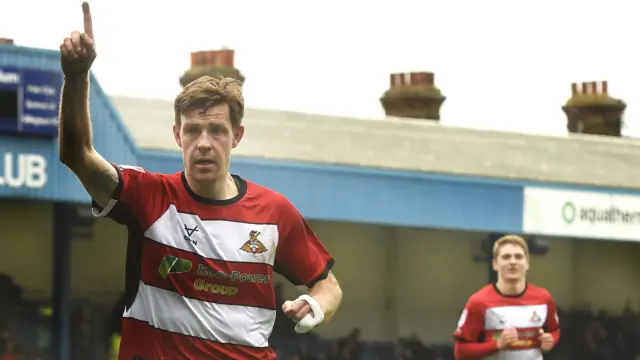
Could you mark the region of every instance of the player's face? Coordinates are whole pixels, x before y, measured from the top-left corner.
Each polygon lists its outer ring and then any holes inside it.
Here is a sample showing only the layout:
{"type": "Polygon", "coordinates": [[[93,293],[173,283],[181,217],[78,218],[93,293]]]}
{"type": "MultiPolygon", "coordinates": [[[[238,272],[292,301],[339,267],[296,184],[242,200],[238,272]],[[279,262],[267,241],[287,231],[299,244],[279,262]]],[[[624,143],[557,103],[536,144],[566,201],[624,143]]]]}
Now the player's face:
{"type": "Polygon", "coordinates": [[[181,118],[181,123],[179,128],[174,124],[174,135],[178,144],[182,149],[185,167],[190,178],[196,181],[212,181],[225,177],[229,170],[229,166],[231,149],[236,147],[242,137],[244,130],[243,126],[233,129],[230,119],[229,107],[225,103],[207,109],[206,111],[194,110],[185,114],[181,118]]]}
{"type": "Polygon", "coordinates": [[[517,245],[511,244],[504,244],[500,249],[498,255],[493,262],[493,267],[494,269],[502,280],[512,282],[524,279],[529,268],[529,264],[528,259],[523,248],[517,245]]]}

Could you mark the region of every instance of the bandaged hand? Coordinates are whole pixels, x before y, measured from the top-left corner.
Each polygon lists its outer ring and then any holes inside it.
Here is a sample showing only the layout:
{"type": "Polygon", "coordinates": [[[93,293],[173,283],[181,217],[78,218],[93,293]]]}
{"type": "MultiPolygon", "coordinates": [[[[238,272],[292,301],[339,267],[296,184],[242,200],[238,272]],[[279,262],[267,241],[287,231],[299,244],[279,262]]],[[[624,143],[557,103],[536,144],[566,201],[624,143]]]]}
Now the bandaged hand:
{"type": "Polygon", "coordinates": [[[306,333],[321,324],[324,319],[324,313],[317,301],[309,295],[304,294],[293,301],[286,301],[282,306],[283,312],[296,323],[295,330],[298,333],[306,333]]]}

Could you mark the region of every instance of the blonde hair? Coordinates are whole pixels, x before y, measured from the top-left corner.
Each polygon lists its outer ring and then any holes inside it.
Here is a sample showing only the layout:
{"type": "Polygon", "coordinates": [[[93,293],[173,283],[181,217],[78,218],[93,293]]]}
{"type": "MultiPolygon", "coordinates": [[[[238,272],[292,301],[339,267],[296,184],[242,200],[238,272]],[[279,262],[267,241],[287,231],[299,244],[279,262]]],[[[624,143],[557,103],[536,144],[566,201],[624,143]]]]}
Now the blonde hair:
{"type": "Polygon", "coordinates": [[[511,234],[503,236],[497,240],[495,242],[493,246],[493,258],[497,258],[502,247],[509,244],[521,247],[524,251],[526,256],[529,257],[529,249],[526,241],[523,237],[516,235],[511,234]]]}
{"type": "Polygon", "coordinates": [[[180,124],[181,116],[190,111],[197,109],[204,112],[211,107],[222,104],[227,104],[229,108],[230,118],[233,128],[240,126],[244,115],[244,100],[241,82],[235,79],[219,76],[215,77],[207,76],[203,76],[188,84],[184,88],[177,96],[174,102],[175,120],[175,124],[180,124]]]}

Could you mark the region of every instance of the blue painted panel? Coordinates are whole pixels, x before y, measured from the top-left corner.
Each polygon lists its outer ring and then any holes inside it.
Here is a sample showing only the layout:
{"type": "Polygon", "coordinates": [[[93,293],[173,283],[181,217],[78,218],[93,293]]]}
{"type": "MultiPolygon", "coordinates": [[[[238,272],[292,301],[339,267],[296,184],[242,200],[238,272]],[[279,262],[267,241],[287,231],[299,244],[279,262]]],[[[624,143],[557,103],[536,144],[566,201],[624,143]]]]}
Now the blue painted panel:
{"type": "MultiPolygon", "coordinates": [[[[0,196],[22,197],[66,201],[89,201],[89,198],[79,182],[71,172],[58,162],[57,139],[33,139],[5,136],[0,138],[0,177],[2,177],[6,167],[4,153],[19,154],[38,154],[45,158],[47,163],[47,184],[40,189],[12,188],[6,185],[0,187],[0,196]]],[[[93,75],[92,77],[90,99],[94,146],[106,158],[113,161],[132,164],[137,162],[137,149],[127,129],[123,124],[113,106],[93,75]]],[[[0,66],[29,68],[53,71],[60,71],[59,56],[58,52],[4,45],[0,45],[0,66]]]]}
{"type": "MultiPolygon", "coordinates": [[[[235,157],[232,162],[232,171],[254,182],[264,185],[282,193],[290,199],[307,218],[321,220],[331,220],[419,227],[431,227],[486,231],[520,232],[522,225],[522,188],[516,184],[493,184],[491,180],[455,177],[431,174],[368,169],[355,167],[305,164],[283,161],[272,161],[235,157]]],[[[143,152],[139,164],[153,172],[172,173],[183,169],[180,154],[173,152],[143,152]]]]}

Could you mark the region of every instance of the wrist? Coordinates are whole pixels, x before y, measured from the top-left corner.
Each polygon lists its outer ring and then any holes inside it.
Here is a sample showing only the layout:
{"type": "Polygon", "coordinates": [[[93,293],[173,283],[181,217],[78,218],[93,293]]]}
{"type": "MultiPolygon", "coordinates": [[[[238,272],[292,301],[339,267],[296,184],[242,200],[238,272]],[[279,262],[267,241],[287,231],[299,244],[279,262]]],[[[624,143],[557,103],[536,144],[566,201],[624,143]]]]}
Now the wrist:
{"type": "Polygon", "coordinates": [[[88,72],[84,72],[82,73],[81,73],[64,74],[64,81],[68,83],[76,83],[85,82],[89,80],[89,74],[88,72]]]}

